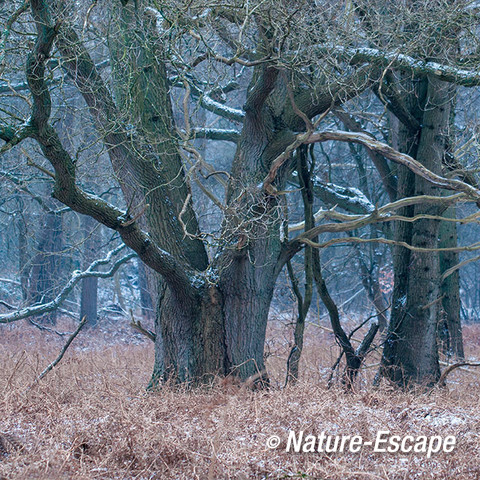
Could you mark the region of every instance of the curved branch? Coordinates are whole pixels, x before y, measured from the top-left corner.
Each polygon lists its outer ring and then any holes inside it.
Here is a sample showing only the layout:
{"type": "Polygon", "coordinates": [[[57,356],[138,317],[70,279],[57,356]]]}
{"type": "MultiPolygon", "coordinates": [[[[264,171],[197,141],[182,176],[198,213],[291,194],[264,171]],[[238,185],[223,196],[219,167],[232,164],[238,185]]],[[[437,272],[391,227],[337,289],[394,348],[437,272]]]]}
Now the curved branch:
{"type": "Polygon", "coordinates": [[[438,381],[438,385],[443,386],[445,386],[445,382],[446,378],[450,373],[456,369],[466,366],[480,367],[480,363],[476,362],[460,362],[449,366],[441,375],[438,381]]]}
{"type": "Polygon", "coordinates": [[[227,106],[213,99],[207,95],[200,95],[200,104],[204,109],[229,120],[239,123],[243,122],[244,116],[245,118],[245,113],[241,110],[227,106]]]}
{"type": "Polygon", "coordinates": [[[4,153],[12,148],[27,138],[32,134],[32,128],[28,125],[24,125],[19,128],[16,128],[8,126],[4,127],[0,127],[0,140],[2,140],[6,143],[0,148],[0,154],[4,153]]]}
{"type": "MultiPolygon", "coordinates": [[[[303,239],[301,242],[315,248],[325,248],[329,246],[344,243],[377,243],[400,246],[412,251],[419,252],[464,252],[466,251],[471,252],[480,250],[480,243],[475,243],[471,245],[460,247],[427,248],[425,247],[416,247],[402,241],[397,241],[380,237],[375,238],[346,237],[348,238],[336,238],[323,243],[314,242],[308,239],[303,239]]],[[[460,267],[460,264],[455,267],[460,267]]]]}

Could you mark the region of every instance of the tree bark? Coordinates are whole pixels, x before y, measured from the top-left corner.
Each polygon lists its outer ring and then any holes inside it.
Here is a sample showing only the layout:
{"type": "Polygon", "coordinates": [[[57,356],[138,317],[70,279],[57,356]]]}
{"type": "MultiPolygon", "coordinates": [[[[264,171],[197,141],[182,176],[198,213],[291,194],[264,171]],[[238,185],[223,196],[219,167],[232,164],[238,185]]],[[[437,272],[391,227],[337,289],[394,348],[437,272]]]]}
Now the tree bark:
{"type": "MultiPolygon", "coordinates": [[[[462,330],[460,311],[461,307],[460,292],[460,273],[458,269],[443,280],[441,284],[441,291],[443,314],[439,327],[439,336],[442,348],[442,352],[446,355],[460,360],[464,359],[464,354],[462,330]]],[[[439,248],[457,247],[457,225],[453,222],[441,222],[439,236],[439,248]]],[[[459,256],[458,252],[444,252],[440,252],[440,273],[442,274],[459,263],[459,256]]],[[[456,218],[455,207],[451,207],[442,215],[447,218],[456,218]]]]}

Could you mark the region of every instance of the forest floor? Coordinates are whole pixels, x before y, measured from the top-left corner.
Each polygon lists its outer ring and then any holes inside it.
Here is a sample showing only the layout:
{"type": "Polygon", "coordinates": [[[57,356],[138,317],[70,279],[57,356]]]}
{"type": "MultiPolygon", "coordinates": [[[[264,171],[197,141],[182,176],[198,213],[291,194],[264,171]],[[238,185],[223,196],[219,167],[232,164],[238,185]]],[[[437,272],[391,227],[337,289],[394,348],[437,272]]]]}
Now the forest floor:
{"type": "MultiPolygon", "coordinates": [[[[162,479],[169,480],[196,479],[213,480],[282,479],[293,478],[349,480],[368,479],[400,480],[407,479],[480,479],[480,369],[455,370],[448,378],[448,387],[425,394],[400,393],[387,386],[375,390],[370,386],[378,359],[374,356],[366,360],[371,367],[362,372],[355,393],[346,394],[339,386],[327,389],[327,379],[338,352],[330,332],[311,325],[306,329],[307,341],[302,367],[302,378],[296,386],[283,387],[291,328],[279,320],[271,323],[267,345],[268,365],[273,384],[269,390],[252,391],[228,381],[220,381],[211,389],[188,391],[166,387],[155,393],[145,392],[153,362],[153,343],[130,331],[127,320],[105,322],[96,333],[83,330],[74,341],[61,363],[39,382],[34,380],[58,354],[66,338],[43,332],[29,325],[0,326],[0,480],[49,479],[162,479]],[[452,452],[404,454],[373,451],[365,446],[358,453],[286,452],[288,432],[318,435],[323,431],[331,435],[358,435],[373,442],[382,429],[397,435],[456,436],[456,447],[452,452]],[[276,434],[282,441],[277,449],[266,448],[267,438],[276,434]]],[[[465,327],[465,341],[469,357],[478,359],[480,355],[480,324],[465,327]]],[[[74,330],[73,322],[61,320],[57,330],[74,330]]]]}

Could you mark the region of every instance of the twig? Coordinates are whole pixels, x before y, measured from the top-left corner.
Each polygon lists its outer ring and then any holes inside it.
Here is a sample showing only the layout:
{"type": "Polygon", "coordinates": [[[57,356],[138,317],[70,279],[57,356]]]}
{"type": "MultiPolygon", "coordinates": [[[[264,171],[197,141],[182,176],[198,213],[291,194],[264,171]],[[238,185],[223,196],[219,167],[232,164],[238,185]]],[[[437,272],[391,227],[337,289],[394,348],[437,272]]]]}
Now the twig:
{"type": "Polygon", "coordinates": [[[26,151],[26,150],[22,148],[21,150],[24,155],[26,156],[27,160],[27,165],[31,166],[36,168],[47,175],[48,176],[54,179],[56,179],[55,174],[47,169],[36,163],[30,156],[26,151]]]}
{"type": "MultiPolygon", "coordinates": [[[[46,331],[46,332],[55,334],[62,337],[71,334],[70,332],[60,332],[56,330],[40,324],[36,322],[31,318],[29,318],[29,323],[36,327],[37,328],[42,331],[46,331]]],[[[77,315],[74,315],[75,318],[77,318],[77,315]]]]}
{"type": "Polygon", "coordinates": [[[211,172],[205,176],[204,175],[205,180],[214,175],[217,175],[222,174],[226,176],[230,179],[231,178],[230,174],[226,171],[214,171],[212,172],[211,172]]]}
{"type": "Polygon", "coordinates": [[[135,321],[133,314],[133,312],[130,308],[130,312],[131,320],[130,326],[139,332],[147,337],[154,342],[156,341],[156,334],[151,331],[146,329],[142,326],[140,321],[135,321]]]}
{"type": "Polygon", "coordinates": [[[18,308],[14,306],[9,304],[6,302],[2,300],[0,300],[0,305],[4,306],[5,307],[9,310],[15,310],[18,308]]]}

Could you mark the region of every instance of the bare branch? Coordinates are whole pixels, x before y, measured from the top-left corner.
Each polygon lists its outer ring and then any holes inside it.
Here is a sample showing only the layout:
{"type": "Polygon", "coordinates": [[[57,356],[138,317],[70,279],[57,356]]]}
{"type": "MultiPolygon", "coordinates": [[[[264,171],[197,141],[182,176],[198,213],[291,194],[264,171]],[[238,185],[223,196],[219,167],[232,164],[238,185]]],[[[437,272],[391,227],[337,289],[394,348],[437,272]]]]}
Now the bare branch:
{"type": "MultiPolygon", "coordinates": [[[[301,242],[315,248],[323,248],[342,243],[377,243],[400,246],[416,252],[461,252],[468,251],[468,252],[480,250],[480,241],[471,245],[460,247],[429,248],[411,246],[405,242],[388,239],[380,237],[376,238],[345,237],[347,238],[336,238],[323,243],[317,243],[307,239],[303,239],[301,242]]],[[[456,265],[455,269],[461,268],[460,265],[456,265]]]]}
{"type": "Polygon", "coordinates": [[[23,308],[17,311],[7,314],[0,315],[0,323],[11,323],[32,316],[50,312],[58,308],[63,302],[79,281],[86,277],[108,278],[114,275],[117,270],[124,264],[137,255],[132,252],[117,260],[108,271],[102,272],[94,270],[99,266],[109,263],[112,257],[121,251],[126,245],[122,245],[109,252],[105,258],[94,261],[84,272],[77,271],[73,272],[72,276],[68,282],[54,300],[47,303],[23,308]]]}
{"type": "MultiPolygon", "coordinates": [[[[323,183],[317,178],[312,179],[314,193],[325,203],[330,205],[337,206],[351,213],[366,215],[374,211],[375,207],[365,196],[360,190],[350,187],[344,187],[330,183],[323,183]]],[[[305,222],[304,221],[288,225],[288,232],[303,230],[305,222]]],[[[314,216],[315,223],[324,218],[325,209],[320,209],[314,216]]]]}
{"type": "Polygon", "coordinates": [[[0,140],[2,140],[6,143],[0,148],[0,154],[4,153],[12,148],[28,137],[32,135],[32,128],[28,125],[24,125],[19,128],[9,127],[11,126],[4,127],[0,127],[0,140]]]}
{"type": "Polygon", "coordinates": [[[255,116],[259,115],[260,111],[264,104],[264,103],[274,88],[279,71],[277,68],[265,66],[249,94],[245,107],[247,115],[255,116]]]}
{"type": "MultiPolygon", "coordinates": [[[[324,219],[333,220],[337,223],[328,223],[317,226],[297,236],[286,245],[286,259],[290,258],[301,249],[302,245],[306,244],[316,248],[324,248],[333,244],[353,242],[360,243],[367,243],[376,242],[395,245],[400,245],[412,250],[421,251],[442,251],[442,249],[422,249],[418,247],[413,247],[405,243],[383,238],[364,239],[353,237],[332,239],[328,242],[320,244],[312,240],[322,233],[328,232],[333,233],[341,233],[358,229],[374,223],[398,221],[414,222],[424,218],[446,221],[451,221],[461,223],[470,223],[478,220],[479,212],[461,219],[445,218],[440,216],[423,214],[412,217],[407,217],[399,215],[392,215],[391,212],[406,206],[428,203],[445,206],[468,200],[467,194],[459,193],[447,197],[425,196],[408,197],[388,204],[376,209],[368,215],[356,215],[344,214],[331,210],[320,210],[315,216],[317,221],[324,219]]],[[[480,248],[480,243],[465,247],[457,247],[461,250],[453,249],[447,249],[443,251],[474,251],[480,248]]]]}

